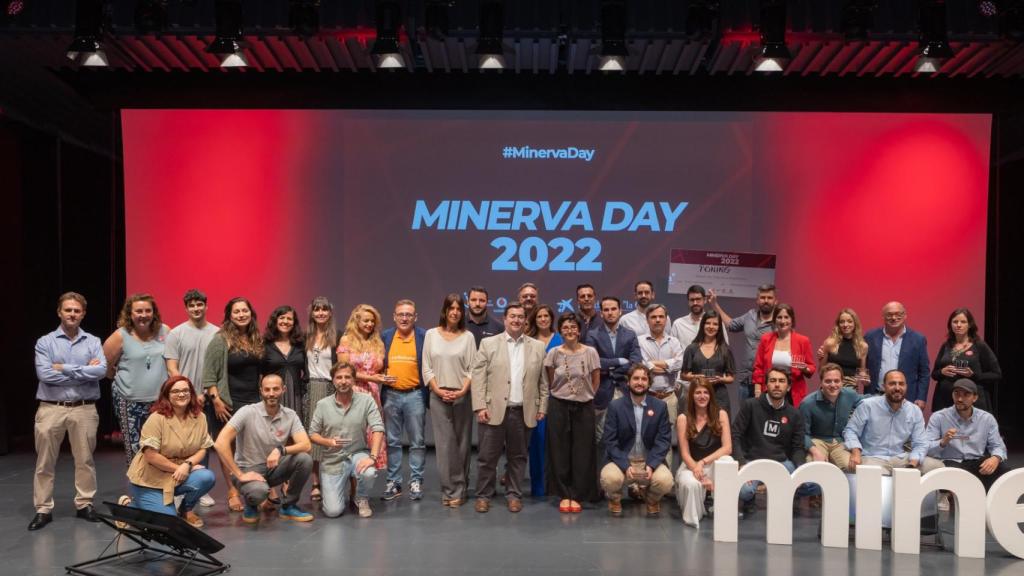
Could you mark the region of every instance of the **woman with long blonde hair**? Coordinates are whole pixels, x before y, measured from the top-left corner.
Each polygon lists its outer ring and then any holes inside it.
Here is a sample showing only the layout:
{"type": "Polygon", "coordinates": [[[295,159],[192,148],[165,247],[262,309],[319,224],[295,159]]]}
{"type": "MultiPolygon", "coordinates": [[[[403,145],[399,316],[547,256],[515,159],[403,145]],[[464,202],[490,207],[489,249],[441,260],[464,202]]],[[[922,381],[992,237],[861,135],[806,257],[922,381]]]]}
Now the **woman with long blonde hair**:
{"type": "Polygon", "coordinates": [[[817,350],[817,356],[820,362],[838,364],[842,369],[844,387],[861,390],[869,381],[866,365],[868,349],[868,345],[863,336],[863,332],[860,321],[855,311],[849,308],[843,308],[837,316],[831,333],[817,350]]]}
{"type": "MultiPolygon", "coordinates": [[[[397,378],[385,375],[383,371],[385,349],[380,334],[381,316],[378,310],[369,304],[359,304],[352,310],[337,348],[337,361],[348,363],[356,367],[356,390],[372,395],[379,409],[383,415],[380,392],[383,385],[394,382],[397,378]]],[[[386,469],[387,462],[386,451],[382,451],[376,462],[376,469],[386,469]]],[[[369,439],[371,433],[368,428],[367,433],[369,439]]]]}

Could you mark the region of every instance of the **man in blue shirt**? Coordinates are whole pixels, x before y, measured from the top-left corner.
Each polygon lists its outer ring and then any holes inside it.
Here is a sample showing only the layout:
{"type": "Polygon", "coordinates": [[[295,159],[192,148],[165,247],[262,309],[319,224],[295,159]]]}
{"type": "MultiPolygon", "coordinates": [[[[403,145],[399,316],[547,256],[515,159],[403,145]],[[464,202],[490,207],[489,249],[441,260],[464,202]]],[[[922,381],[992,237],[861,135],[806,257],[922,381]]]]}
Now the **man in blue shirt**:
{"type": "Polygon", "coordinates": [[[926,434],[928,446],[928,454],[942,460],[945,465],[966,470],[980,479],[987,490],[1008,468],[1005,464],[1007,457],[1006,447],[999,433],[998,424],[991,413],[973,407],[978,398],[978,389],[976,383],[963,377],[954,383],[952,392],[954,405],[933,413],[928,424],[926,434]]]}
{"type": "Polygon", "coordinates": [[[924,421],[921,409],[906,399],[907,383],[905,374],[898,370],[890,370],[884,376],[884,395],[868,398],[862,401],[849,420],[843,434],[845,446],[851,452],[848,469],[853,473],[860,464],[881,466],[888,476],[894,468],[920,468],[922,474],[943,466],[942,462],[926,456],[928,446],[926,441],[924,421]],[[912,446],[909,452],[904,449],[908,440],[912,446]]]}
{"type": "Polygon", "coordinates": [[[36,513],[28,527],[31,532],[45,527],[52,519],[55,466],[65,434],[68,435],[75,464],[76,516],[91,522],[98,522],[92,503],[96,490],[96,473],[93,457],[99,420],[95,405],[100,396],[99,381],[106,374],[106,361],[99,338],[79,329],[88,305],[83,295],[68,291],[59,297],[57,314],[62,324],[55,330],[38,339],[35,348],[35,366],[38,379],[37,397],[39,404],[35,418],[35,442],[37,461],[34,479],[33,496],[36,513]]]}

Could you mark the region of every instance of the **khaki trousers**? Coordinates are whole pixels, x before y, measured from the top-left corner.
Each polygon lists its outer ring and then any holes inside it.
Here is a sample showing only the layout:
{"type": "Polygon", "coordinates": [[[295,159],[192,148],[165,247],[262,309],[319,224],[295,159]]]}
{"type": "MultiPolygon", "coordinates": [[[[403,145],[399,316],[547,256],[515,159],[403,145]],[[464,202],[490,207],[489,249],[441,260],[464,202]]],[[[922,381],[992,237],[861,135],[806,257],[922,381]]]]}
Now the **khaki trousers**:
{"type": "MultiPolygon", "coordinates": [[[[625,474],[613,461],[603,467],[600,474],[600,484],[606,495],[610,500],[619,498],[626,479],[625,474]]],[[[647,493],[650,500],[657,501],[672,490],[674,484],[671,471],[662,463],[654,470],[647,493]]]]}
{"type": "MultiPolygon", "coordinates": [[[[845,447],[842,440],[828,441],[816,438],[811,438],[812,445],[823,451],[826,455],[827,461],[846,471],[847,471],[850,457],[850,452],[845,447]]],[[[813,457],[808,450],[806,461],[809,462],[813,461],[813,457]]]]}
{"type": "Polygon", "coordinates": [[[34,431],[37,460],[34,479],[33,494],[34,505],[37,513],[51,513],[54,507],[53,495],[55,467],[65,435],[67,434],[75,464],[75,508],[80,509],[91,504],[97,490],[96,471],[93,458],[95,448],[99,418],[94,404],[69,407],[40,402],[36,413],[34,431]]]}

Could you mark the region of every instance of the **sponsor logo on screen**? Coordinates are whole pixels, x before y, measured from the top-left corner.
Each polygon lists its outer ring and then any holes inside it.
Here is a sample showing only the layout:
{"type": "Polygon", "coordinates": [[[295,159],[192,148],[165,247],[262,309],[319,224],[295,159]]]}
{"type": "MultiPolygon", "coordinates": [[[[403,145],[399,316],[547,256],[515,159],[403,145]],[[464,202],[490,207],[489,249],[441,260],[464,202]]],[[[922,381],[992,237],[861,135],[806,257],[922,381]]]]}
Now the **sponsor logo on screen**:
{"type": "Polygon", "coordinates": [[[588,163],[592,161],[596,153],[596,149],[579,148],[574,146],[559,148],[535,148],[528,146],[504,146],[502,149],[502,158],[507,159],[552,160],[581,160],[588,163]]]}

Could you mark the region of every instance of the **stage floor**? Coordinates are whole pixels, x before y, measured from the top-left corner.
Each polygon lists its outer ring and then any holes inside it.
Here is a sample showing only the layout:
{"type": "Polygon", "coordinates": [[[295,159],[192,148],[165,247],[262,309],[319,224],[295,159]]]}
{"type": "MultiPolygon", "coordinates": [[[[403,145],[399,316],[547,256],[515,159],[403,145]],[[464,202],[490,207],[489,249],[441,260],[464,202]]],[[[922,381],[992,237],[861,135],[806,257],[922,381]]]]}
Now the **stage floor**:
{"type": "MultiPolygon", "coordinates": [[[[471,502],[456,510],[441,507],[432,451],[428,451],[425,499],[413,503],[404,495],[391,503],[378,500],[384,481],[380,479],[372,501],[374,517],[362,520],[352,512],[334,520],[319,516],[307,525],[286,521],[268,513],[257,527],[242,524],[241,515],[227,512],[222,482],[212,491],[218,505],[196,510],[206,521],[205,532],[227,546],[215,557],[231,565],[233,574],[279,576],[336,573],[355,575],[503,575],[547,574],[730,576],[736,574],[766,574],[772,576],[830,576],[891,574],[939,576],[948,575],[1006,576],[1024,574],[1024,563],[992,544],[985,560],[961,559],[931,544],[935,538],[923,535],[921,556],[855,550],[829,549],[821,547],[817,539],[818,513],[803,506],[795,512],[793,546],[766,545],[764,497],[756,514],[740,522],[740,543],[715,543],[712,538],[713,522],[703,521],[699,530],[683,525],[674,500],[665,500],[660,519],[646,519],[637,503],[627,502],[623,518],[610,518],[602,504],[572,516],[559,514],[555,503],[526,498],[523,512],[511,515],[497,499],[489,514],[476,514],[471,502]]],[[[64,573],[64,566],[95,558],[115,535],[107,526],[78,520],[73,514],[73,468],[70,453],[63,453],[58,465],[54,522],[36,533],[25,530],[34,512],[31,502],[34,453],[19,453],[0,457],[0,546],[3,562],[1,574],[27,576],[64,573]]],[[[99,511],[106,511],[101,501],[115,501],[125,488],[123,452],[108,447],[97,454],[100,490],[96,500],[99,511]]],[[[156,568],[146,571],[126,566],[124,573],[167,573],[156,568]]],[[[308,488],[302,504],[309,507],[308,488]]],[[[951,522],[943,512],[940,523],[951,522]]]]}

